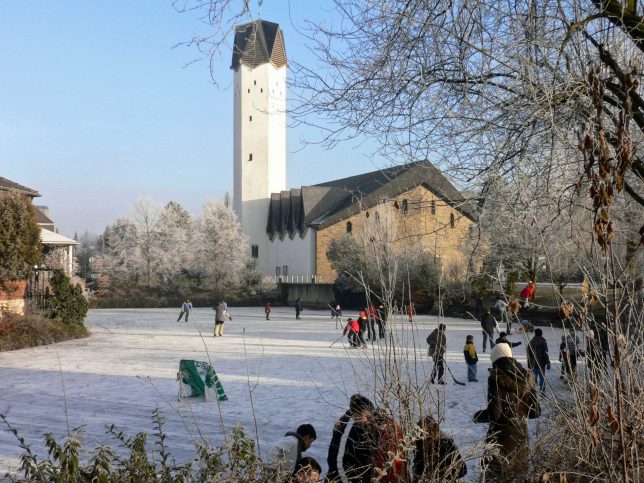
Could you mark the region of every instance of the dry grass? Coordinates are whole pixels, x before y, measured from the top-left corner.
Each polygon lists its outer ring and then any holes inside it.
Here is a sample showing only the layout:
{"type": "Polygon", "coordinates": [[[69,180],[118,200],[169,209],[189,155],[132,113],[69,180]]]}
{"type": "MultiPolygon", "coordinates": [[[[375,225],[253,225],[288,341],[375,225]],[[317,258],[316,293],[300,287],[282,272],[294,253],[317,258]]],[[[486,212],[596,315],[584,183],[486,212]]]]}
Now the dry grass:
{"type": "Polygon", "coordinates": [[[20,316],[13,314],[3,316],[0,320],[0,352],[44,345],[87,336],[89,331],[82,325],[69,325],[55,319],[49,319],[36,314],[31,314],[24,316],[20,316]]]}

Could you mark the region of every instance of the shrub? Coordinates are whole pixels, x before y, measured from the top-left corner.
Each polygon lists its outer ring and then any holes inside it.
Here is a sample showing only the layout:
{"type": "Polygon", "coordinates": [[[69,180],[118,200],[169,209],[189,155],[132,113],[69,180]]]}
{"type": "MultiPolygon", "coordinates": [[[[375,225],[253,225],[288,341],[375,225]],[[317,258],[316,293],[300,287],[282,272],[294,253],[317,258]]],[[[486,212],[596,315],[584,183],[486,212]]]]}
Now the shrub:
{"type": "Polygon", "coordinates": [[[74,326],[73,328],[59,320],[45,318],[36,314],[30,314],[25,316],[21,316],[14,314],[9,314],[0,319],[0,352],[5,351],[50,344],[79,337],[86,336],[86,331],[84,326],[74,326]]]}
{"type": "Polygon", "coordinates": [[[83,326],[82,322],[85,318],[88,310],[88,305],[81,288],[79,284],[72,286],[69,278],[61,271],[55,271],[50,281],[53,291],[53,295],[51,299],[51,317],[59,319],[66,324],[72,327],[77,326],[83,326]]]}

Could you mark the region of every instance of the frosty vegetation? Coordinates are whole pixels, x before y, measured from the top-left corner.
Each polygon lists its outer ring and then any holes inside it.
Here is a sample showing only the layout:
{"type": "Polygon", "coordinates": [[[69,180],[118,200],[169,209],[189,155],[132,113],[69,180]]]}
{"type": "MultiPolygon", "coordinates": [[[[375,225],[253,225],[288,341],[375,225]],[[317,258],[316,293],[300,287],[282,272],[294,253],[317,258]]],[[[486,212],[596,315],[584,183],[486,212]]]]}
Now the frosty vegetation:
{"type": "MultiPolygon", "coordinates": [[[[118,297],[124,302],[147,303],[140,298],[135,301],[131,289],[141,290],[155,299],[155,304],[163,303],[163,296],[178,298],[183,296],[198,297],[201,292],[211,304],[215,298],[224,297],[233,300],[245,297],[265,296],[271,285],[264,285],[261,275],[254,270],[244,251],[246,244],[235,213],[222,202],[210,199],[204,205],[201,213],[192,216],[178,202],[170,202],[163,206],[150,198],[140,198],[133,204],[130,214],[107,227],[100,241],[102,252],[96,263],[100,278],[97,289],[99,299],[107,299],[111,305],[119,305],[118,297]]],[[[171,303],[179,303],[173,299],[171,303]]]]}

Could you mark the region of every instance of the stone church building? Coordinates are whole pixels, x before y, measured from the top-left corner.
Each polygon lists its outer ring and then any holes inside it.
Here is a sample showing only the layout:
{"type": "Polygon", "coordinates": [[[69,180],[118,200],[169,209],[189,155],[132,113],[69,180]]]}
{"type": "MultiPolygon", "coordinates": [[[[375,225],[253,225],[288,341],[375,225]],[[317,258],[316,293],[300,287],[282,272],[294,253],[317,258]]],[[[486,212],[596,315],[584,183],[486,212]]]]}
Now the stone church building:
{"type": "Polygon", "coordinates": [[[377,222],[387,212],[387,222],[396,224],[396,243],[426,251],[439,259],[444,267],[467,263],[463,250],[470,227],[476,222],[476,205],[465,198],[430,161],[424,160],[310,186],[286,189],[286,80],[287,60],[283,34],[278,24],[260,20],[236,27],[231,68],[234,79],[234,207],[248,241],[248,255],[256,259],[256,265],[265,275],[274,276],[286,282],[333,284],[336,275],[326,255],[331,240],[346,236],[359,236],[368,223],[377,222]]]}

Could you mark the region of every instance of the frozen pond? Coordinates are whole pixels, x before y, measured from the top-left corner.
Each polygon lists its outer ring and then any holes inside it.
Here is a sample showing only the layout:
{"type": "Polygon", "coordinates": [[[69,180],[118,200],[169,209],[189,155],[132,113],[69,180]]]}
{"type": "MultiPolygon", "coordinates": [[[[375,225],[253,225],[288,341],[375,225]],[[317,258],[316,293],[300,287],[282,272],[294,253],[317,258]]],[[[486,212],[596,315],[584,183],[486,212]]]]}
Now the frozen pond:
{"type": "MultiPolygon", "coordinates": [[[[341,334],[327,311],[305,310],[297,322],[291,308],[274,308],[270,321],[265,321],[262,307],[230,308],[233,321],[226,322],[224,337],[213,337],[214,313],[211,309],[196,308],[188,323],[176,322],[178,309],[149,309],[91,310],[86,321],[92,334],[89,338],[36,348],[0,353],[0,410],[40,456],[45,454],[42,434],[52,431],[60,443],[69,430],[83,425],[84,448],[91,451],[98,444],[117,444],[105,431],[105,425],[114,423],[118,429],[133,434],[140,431],[154,432],[150,413],[158,406],[166,419],[167,445],[178,462],[184,462],[195,455],[193,440],[206,439],[215,445],[223,442],[223,435],[240,423],[254,438],[255,428],[249,393],[250,387],[259,431],[260,450],[263,455],[272,442],[302,423],[312,423],[319,437],[307,454],[315,458],[326,468],[326,455],[334,422],[347,408],[349,395],[360,390],[372,397],[367,387],[372,384],[374,359],[381,357],[378,343],[365,350],[349,349],[345,338],[329,347],[341,334]],[[177,372],[180,359],[210,360],[219,376],[228,397],[226,402],[207,402],[194,398],[177,401],[177,372]]],[[[479,357],[479,382],[462,387],[450,383],[445,386],[432,386],[432,391],[444,391],[445,420],[443,428],[464,451],[483,439],[486,426],[471,423],[472,412],[485,406],[489,354],[481,354],[481,330],[475,321],[446,318],[448,342],[448,362],[457,379],[467,381],[462,351],[466,334],[474,335],[479,357]]],[[[418,348],[412,376],[424,380],[431,369],[426,356],[426,336],[437,324],[436,317],[421,316],[412,324],[401,318],[393,324],[403,346],[418,348]]],[[[6,430],[0,433],[0,475],[17,468],[20,451],[14,436],[6,430]]],[[[543,330],[549,343],[553,369],[548,375],[554,387],[561,389],[557,359],[560,331],[543,330]]],[[[524,340],[524,345],[515,350],[515,356],[525,365],[524,335],[514,335],[512,340],[524,340]]],[[[468,477],[476,476],[478,461],[468,461],[468,477]]]]}

